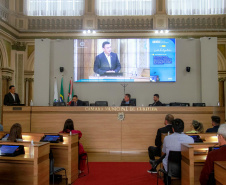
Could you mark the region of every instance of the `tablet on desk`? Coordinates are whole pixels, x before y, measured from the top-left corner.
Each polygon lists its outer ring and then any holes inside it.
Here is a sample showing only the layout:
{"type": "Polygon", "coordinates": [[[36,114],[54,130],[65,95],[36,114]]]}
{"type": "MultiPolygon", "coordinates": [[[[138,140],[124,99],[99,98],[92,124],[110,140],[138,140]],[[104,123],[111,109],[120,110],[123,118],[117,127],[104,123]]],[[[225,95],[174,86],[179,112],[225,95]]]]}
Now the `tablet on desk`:
{"type": "Polygon", "coordinates": [[[11,157],[15,156],[26,153],[24,151],[24,146],[22,145],[0,145],[0,156],[11,156],[11,157]]]}
{"type": "Polygon", "coordinates": [[[199,135],[190,135],[188,136],[192,137],[195,143],[199,142],[203,142],[199,135]]]}
{"type": "Polygon", "coordinates": [[[209,152],[215,150],[219,149],[220,147],[221,146],[216,146],[214,147],[209,147],[209,152]]]}
{"type": "Polygon", "coordinates": [[[46,135],[39,141],[43,142],[58,143],[63,141],[63,139],[61,135],[46,135]]]}

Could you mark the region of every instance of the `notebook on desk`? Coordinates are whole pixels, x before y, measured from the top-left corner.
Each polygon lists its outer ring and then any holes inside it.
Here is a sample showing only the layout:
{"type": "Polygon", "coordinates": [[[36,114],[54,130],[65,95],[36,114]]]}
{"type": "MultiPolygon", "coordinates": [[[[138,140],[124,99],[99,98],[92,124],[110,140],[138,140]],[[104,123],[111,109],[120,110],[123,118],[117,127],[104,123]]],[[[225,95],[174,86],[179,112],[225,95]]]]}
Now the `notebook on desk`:
{"type": "Polygon", "coordinates": [[[7,156],[12,157],[22,154],[26,153],[24,151],[24,146],[22,145],[0,145],[0,156],[7,156]]]}

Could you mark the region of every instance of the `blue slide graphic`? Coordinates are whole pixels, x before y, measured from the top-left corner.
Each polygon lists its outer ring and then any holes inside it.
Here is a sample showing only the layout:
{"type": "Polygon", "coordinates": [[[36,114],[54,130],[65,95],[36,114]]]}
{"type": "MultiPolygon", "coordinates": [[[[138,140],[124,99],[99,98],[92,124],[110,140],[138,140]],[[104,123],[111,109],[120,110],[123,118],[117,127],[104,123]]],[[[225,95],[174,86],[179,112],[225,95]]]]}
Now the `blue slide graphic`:
{"type": "Polygon", "coordinates": [[[175,82],[176,80],[176,50],[175,39],[150,39],[150,81],[153,82],[175,82]]]}

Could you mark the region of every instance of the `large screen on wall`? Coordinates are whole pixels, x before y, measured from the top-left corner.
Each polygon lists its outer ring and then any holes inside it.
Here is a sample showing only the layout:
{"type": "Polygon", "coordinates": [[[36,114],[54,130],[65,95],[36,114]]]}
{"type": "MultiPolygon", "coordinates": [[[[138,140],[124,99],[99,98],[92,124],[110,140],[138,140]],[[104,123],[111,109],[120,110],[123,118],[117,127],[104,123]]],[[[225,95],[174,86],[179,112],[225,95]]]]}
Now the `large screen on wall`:
{"type": "Polygon", "coordinates": [[[154,39],[78,39],[74,40],[74,82],[176,82],[176,46],[175,39],[169,39],[154,39]]]}

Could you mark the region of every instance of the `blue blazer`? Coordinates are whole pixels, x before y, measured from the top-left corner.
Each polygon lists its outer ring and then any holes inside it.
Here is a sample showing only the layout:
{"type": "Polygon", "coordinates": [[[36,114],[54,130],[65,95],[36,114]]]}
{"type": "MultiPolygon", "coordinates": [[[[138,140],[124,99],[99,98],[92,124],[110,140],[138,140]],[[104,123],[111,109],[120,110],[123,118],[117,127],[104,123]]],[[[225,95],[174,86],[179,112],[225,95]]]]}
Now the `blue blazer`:
{"type": "Polygon", "coordinates": [[[104,53],[104,52],[96,56],[94,64],[94,72],[101,75],[105,73],[106,71],[111,70],[115,71],[115,73],[118,73],[120,71],[121,67],[121,65],[118,59],[118,58],[117,54],[112,52],[110,53],[111,59],[111,69],[110,67],[107,59],[104,53]]]}

